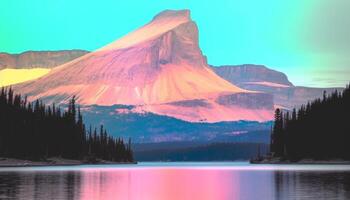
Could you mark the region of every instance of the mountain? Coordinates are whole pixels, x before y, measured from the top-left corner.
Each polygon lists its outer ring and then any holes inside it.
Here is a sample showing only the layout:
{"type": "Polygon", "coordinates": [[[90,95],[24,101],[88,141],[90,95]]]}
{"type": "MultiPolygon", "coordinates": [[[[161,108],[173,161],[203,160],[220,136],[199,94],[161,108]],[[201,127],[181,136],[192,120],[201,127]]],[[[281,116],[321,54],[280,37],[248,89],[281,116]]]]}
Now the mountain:
{"type": "Polygon", "coordinates": [[[83,106],[91,105],[110,106],[118,104],[134,106],[131,112],[138,113],[151,113],[173,117],[192,122],[211,122],[244,120],[257,121],[272,120],[273,98],[270,94],[243,89],[219,77],[209,66],[198,45],[198,29],[195,23],[191,20],[189,10],[176,11],[167,10],[155,16],[151,22],[131,33],[99,49],[52,69],[50,73],[34,81],[15,86],[16,92],[28,95],[29,100],[42,99],[47,103],[66,103],[72,96],[76,96],[78,103],[83,106]]]}
{"type": "Polygon", "coordinates": [[[197,122],[190,122],[162,115],[155,114],[150,112],[144,113],[138,113],[132,112],[135,106],[125,106],[121,105],[107,106],[99,106],[93,105],[91,106],[84,106],[81,108],[84,115],[84,120],[92,124],[98,124],[102,123],[109,131],[109,132],[115,136],[127,138],[132,138],[134,142],[147,143],[151,142],[184,141],[211,141],[215,142],[219,141],[246,142],[260,142],[268,143],[269,141],[271,125],[272,125],[271,121],[267,122],[238,121],[209,123],[197,122]]]}
{"type": "Polygon", "coordinates": [[[259,85],[270,86],[289,87],[294,85],[288,80],[288,77],[284,73],[280,72],[270,69],[263,65],[243,64],[245,65],[226,65],[217,67],[211,66],[214,71],[221,77],[224,78],[232,83],[237,85],[241,87],[245,87],[248,85],[259,85]]]}
{"type": "Polygon", "coordinates": [[[0,87],[7,86],[28,81],[36,79],[48,73],[52,68],[70,61],[88,53],[88,51],[80,50],[63,50],[59,51],[29,51],[18,54],[0,53],[0,87]]]}
{"type": "Polygon", "coordinates": [[[0,69],[10,68],[16,69],[37,68],[51,68],[65,63],[88,53],[88,51],[80,50],[63,50],[61,51],[29,51],[18,54],[0,53],[0,69]]]}
{"type": "Polygon", "coordinates": [[[330,93],[336,90],[341,91],[344,89],[342,88],[314,88],[308,87],[294,86],[288,79],[286,75],[281,72],[276,71],[268,68],[266,66],[260,65],[244,64],[246,65],[237,65],[215,66],[211,66],[214,71],[221,77],[230,82],[244,89],[248,90],[259,91],[271,94],[274,96],[275,107],[279,107],[285,109],[291,109],[297,107],[310,101],[314,99],[322,97],[324,91],[330,93]]]}
{"type": "MultiPolygon", "coordinates": [[[[263,92],[273,94],[276,107],[280,107],[288,109],[299,106],[309,101],[322,96],[324,91],[330,93],[335,90],[341,91],[344,88],[313,88],[309,87],[295,86],[289,81],[287,76],[281,72],[273,70],[263,65],[244,64],[244,65],[211,66],[216,74],[230,82],[244,89],[263,92]]],[[[19,54],[0,53],[0,69],[3,67],[13,70],[29,69],[38,70],[36,67],[43,68],[53,68],[56,66],[73,60],[90,52],[89,51],[81,50],[63,50],[61,51],[30,51],[19,54]]],[[[24,72],[20,71],[14,75],[24,77],[24,72]]],[[[29,80],[28,74],[23,80],[29,80]]]]}

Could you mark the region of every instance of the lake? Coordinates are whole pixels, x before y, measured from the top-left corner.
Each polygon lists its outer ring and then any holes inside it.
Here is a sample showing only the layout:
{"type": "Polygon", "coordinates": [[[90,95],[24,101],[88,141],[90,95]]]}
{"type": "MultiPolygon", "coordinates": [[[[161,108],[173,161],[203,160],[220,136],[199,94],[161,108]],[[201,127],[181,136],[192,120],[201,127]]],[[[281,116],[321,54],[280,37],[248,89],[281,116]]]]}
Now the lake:
{"type": "Polygon", "coordinates": [[[196,200],[290,200],[307,200],[311,199],[324,200],[338,200],[350,199],[350,166],[344,165],[253,165],[243,162],[210,162],[206,163],[140,163],[136,165],[103,165],[52,167],[6,168],[0,168],[0,199],[23,199],[27,200],[34,199],[71,199],[94,200],[196,200]]]}

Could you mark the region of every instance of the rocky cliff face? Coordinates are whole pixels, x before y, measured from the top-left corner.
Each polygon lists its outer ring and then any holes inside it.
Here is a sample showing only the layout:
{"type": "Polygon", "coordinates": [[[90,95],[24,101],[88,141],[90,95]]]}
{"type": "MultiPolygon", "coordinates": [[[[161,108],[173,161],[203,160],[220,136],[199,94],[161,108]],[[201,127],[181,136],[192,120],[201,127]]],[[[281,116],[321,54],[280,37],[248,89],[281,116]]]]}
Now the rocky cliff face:
{"type": "Polygon", "coordinates": [[[263,65],[244,64],[246,65],[228,65],[216,67],[212,66],[212,69],[221,77],[237,85],[252,84],[266,85],[271,84],[278,84],[286,86],[294,86],[288,79],[286,75],[280,72],[270,69],[263,65]]]}
{"type": "Polygon", "coordinates": [[[273,103],[271,95],[243,89],[221,78],[207,65],[206,60],[198,46],[198,28],[191,19],[189,10],[175,11],[168,10],[159,14],[149,23],[139,29],[108,45],[55,68],[47,75],[34,81],[14,87],[16,91],[28,95],[30,99],[42,98],[48,103],[64,103],[73,96],[77,96],[77,103],[84,105],[98,105],[109,106],[117,104],[136,105],[134,112],[150,112],[174,117],[188,121],[196,122],[200,121],[211,122],[241,120],[264,121],[272,119],[273,103]],[[199,100],[202,104],[196,104],[199,100]]]}
{"type": "Polygon", "coordinates": [[[62,51],[30,51],[24,52],[20,54],[16,54],[0,53],[0,70],[6,68],[22,69],[23,68],[52,68],[56,66],[60,65],[77,58],[88,53],[88,51],[80,50],[64,50],[62,51]]]}
{"type": "Polygon", "coordinates": [[[278,107],[286,109],[290,109],[301,106],[303,104],[305,104],[309,101],[322,97],[324,91],[330,93],[335,90],[341,91],[344,88],[315,88],[294,86],[288,79],[286,75],[281,72],[276,71],[268,68],[262,65],[233,65],[229,66],[222,66],[216,67],[212,66],[212,68],[219,76],[240,87],[249,90],[265,92],[265,93],[272,94],[274,98],[275,107],[278,107]]]}

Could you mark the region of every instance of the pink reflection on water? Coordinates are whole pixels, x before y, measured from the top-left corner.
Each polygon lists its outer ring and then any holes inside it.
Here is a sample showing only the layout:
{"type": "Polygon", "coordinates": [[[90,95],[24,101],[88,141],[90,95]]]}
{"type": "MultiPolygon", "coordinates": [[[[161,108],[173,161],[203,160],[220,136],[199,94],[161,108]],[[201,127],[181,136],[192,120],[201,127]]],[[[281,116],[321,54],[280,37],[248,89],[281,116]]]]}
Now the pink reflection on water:
{"type": "Polygon", "coordinates": [[[238,199],[240,190],[239,179],[238,174],[234,172],[225,170],[186,169],[176,169],[168,168],[161,169],[137,169],[131,170],[117,169],[108,169],[104,170],[94,169],[84,170],[82,174],[80,199],[85,200],[110,200],[114,199],[123,200],[229,200],[233,200],[238,199]]]}

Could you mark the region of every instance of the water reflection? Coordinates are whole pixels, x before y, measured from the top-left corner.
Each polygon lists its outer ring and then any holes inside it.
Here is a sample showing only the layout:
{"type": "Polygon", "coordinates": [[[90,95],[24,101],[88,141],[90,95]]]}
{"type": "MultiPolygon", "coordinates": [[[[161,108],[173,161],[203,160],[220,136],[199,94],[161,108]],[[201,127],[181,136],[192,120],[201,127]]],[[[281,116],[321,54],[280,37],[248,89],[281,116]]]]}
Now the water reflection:
{"type": "Polygon", "coordinates": [[[75,172],[34,172],[23,172],[19,173],[15,172],[9,173],[0,173],[0,199],[79,199],[79,194],[81,173],[75,172]]]}
{"type": "Polygon", "coordinates": [[[328,171],[318,172],[308,172],[278,171],[274,173],[275,183],[274,183],[276,194],[275,199],[291,199],[299,200],[307,199],[330,200],[341,200],[350,199],[350,172],[332,172],[328,171]]]}
{"type": "Polygon", "coordinates": [[[225,171],[221,171],[209,170],[211,171],[201,170],[154,169],[152,170],[133,170],[129,171],[125,170],[95,171],[84,171],[82,179],[84,184],[81,185],[81,199],[109,199],[148,200],[176,200],[180,199],[189,200],[197,199],[204,200],[219,199],[226,200],[239,195],[239,181],[236,173],[225,171]]]}
{"type": "Polygon", "coordinates": [[[244,170],[225,168],[187,168],[165,167],[163,168],[84,168],[53,171],[49,170],[17,171],[6,171],[0,172],[0,199],[51,199],[114,200],[197,200],[263,200],[316,199],[321,200],[350,199],[350,171],[304,171],[248,170],[244,170]]]}

